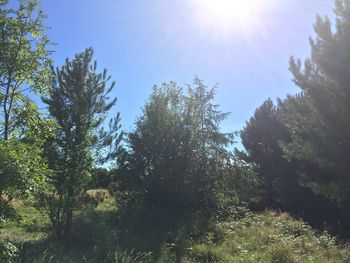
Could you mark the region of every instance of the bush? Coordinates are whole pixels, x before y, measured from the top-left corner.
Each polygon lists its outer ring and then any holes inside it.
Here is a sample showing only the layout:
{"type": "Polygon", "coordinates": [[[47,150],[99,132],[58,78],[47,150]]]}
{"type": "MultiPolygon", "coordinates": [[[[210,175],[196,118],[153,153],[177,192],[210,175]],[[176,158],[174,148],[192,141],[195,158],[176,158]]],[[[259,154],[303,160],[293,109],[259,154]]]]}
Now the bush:
{"type": "Polygon", "coordinates": [[[13,259],[18,256],[18,248],[13,244],[9,242],[0,242],[0,262],[3,263],[9,263],[13,262],[13,259]]]}

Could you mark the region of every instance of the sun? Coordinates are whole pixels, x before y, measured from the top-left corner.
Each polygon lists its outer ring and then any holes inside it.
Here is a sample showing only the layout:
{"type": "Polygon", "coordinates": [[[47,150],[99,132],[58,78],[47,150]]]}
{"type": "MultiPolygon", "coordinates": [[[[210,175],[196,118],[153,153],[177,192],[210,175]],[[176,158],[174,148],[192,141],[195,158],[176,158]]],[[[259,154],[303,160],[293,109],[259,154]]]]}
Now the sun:
{"type": "Polygon", "coordinates": [[[207,18],[214,18],[220,22],[226,23],[233,22],[242,22],[248,19],[251,14],[255,12],[256,4],[257,1],[247,0],[202,0],[202,7],[203,15],[206,15],[207,18]]]}
{"type": "Polygon", "coordinates": [[[196,22],[203,27],[218,31],[222,33],[235,33],[239,32],[247,34],[253,31],[259,26],[263,19],[263,13],[267,6],[269,0],[193,0],[193,12],[196,22]]]}

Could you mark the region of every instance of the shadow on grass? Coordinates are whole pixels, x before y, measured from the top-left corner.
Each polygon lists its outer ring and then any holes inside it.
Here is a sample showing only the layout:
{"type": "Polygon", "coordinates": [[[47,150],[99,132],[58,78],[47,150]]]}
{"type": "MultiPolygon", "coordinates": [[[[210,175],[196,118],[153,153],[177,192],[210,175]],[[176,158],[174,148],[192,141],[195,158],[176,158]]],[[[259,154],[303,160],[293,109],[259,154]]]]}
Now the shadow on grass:
{"type": "MultiPolygon", "coordinates": [[[[161,257],[162,251],[166,246],[167,252],[173,254],[173,262],[180,262],[190,241],[193,234],[201,232],[201,225],[206,225],[206,223],[200,224],[200,219],[196,218],[196,224],[193,224],[194,220],[193,216],[178,220],[177,217],[168,212],[162,212],[158,211],[156,214],[138,210],[133,210],[121,215],[114,211],[91,211],[87,213],[82,213],[76,221],[73,237],[69,240],[62,241],[56,240],[51,237],[43,240],[32,242],[28,242],[22,245],[21,254],[17,262],[25,262],[36,263],[43,262],[47,263],[56,262],[85,262],[89,262],[93,263],[98,262],[112,263],[119,262],[135,262],[131,260],[118,260],[121,253],[125,259],[130,254],[141,255],[146,255],[150,262],[155,262],[161,257]]],[[[147,262],[145,259],[136,262],[147,262]]]]}
{"type": "Polygon", "coordinates": [[[182,262],[181,260],[185,254],[186,250],[192,242],[192,239],[198,239],[207,229],[210,225],[208,219],[209,217],[202,214],[188,214],[180,217],[176,211],[163,210],[159,209],[152,211],[147,211],[140,209],[128,210],[127,212],[118,218],[118,231],[116,235],[119,247],[124,250],[135,249],[138,251],[152,251],[154,262],[167,262],[182,262]],[[164,261],[164,253],[166,253],[167,259],[164,261]]]}
{"type": "MultiPolygon", "coordinates": [[[[115,241],[115,233],[113,225],[113,220],[115,217],[115,212],[102,212],[93,211],[81,214],[77,220],[73,236],[68,240],[58,240],[50,236],[45,239],[37,241],[29,242],[20,245],[21,251],[18,262],[85,262],[113,262],[111,261],[107,261],[115,241]]],[[[31,226],[25,229],[30,232],[35,230],[31,226]]]]}

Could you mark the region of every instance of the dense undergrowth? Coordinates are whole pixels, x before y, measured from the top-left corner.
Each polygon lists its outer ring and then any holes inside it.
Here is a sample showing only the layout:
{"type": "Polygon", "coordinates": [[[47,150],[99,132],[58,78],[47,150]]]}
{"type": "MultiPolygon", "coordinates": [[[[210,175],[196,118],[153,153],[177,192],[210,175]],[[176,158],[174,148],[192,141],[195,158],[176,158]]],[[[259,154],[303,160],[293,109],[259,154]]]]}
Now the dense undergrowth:
{"type": "Polygon", "coordinates": [[[346,244],[339,244],[335,238],[325,232],[316,232],[301,220],[297,220],[285,213],[270,211],[255,213],[245,211],[243,215],[232,217],[221,222],[212,223],[204,233],[193,235],[189,231],[186,222],[182,222],[183,226],[176,228],[162,225],[157,222],[152,225],[149,221],[136,227],[143,219],[131,218],[121,222],[112,200],[108,199],[96,206],[85,207],[80,213],[76,215],[79,219],[76,225],[74,238],[63,242],[55,240],[49,236],[49,220],[25,203],[17,204],[22,218],[21,222],[9,222],[1,224],[0,235],[1,240],[11,242],[6,243],[16,257],[7,262],[55,263],[62,262],[72,263],[89,262],[93,263],[98,262],[185,262],[255,262],[278,263],[315,262],[319,263],[328,262],[333,263],[350,261],[350,252],[346,244]],[[11,247],[11,243],[16,245],[17,249],[11,247]]]}

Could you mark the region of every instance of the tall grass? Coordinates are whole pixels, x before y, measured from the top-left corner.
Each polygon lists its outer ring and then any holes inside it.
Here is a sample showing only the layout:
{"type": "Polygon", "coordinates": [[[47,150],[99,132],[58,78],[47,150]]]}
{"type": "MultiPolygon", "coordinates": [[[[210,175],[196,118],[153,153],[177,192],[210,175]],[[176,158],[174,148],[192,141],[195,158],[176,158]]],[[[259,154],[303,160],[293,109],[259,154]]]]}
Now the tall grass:
{"type": "Polygon", "coordinates": [[[324,232],[319,234],[302,221],[294,219],[287,214],[270,211],[262,213],[249,213],[212,225],[207,232],[192,237],[189,229],[184,223],[175,230],[162,226],[160,221],[153,224],[145,222],[143,218],[137,218],[137,213],[132,214],[132,218],[118,222],[114,204],[104,199],[103,202],[80,213],[76,221],[75,236],[72,240],[64,242],[50,238],[48,225],[48,221],[41,214],[25,205],[19,208],[23,217],[23,221],[19,223],[11,222],[2,225],[0,229],[0,241],[6,240],[16,244],[20,250],[17,262],[52,263],[129,263],[133,262],[148,263],[154,262],[163,263],[217,262],[258,263],[294,263],[298,262],[315,263],[331,263],[350,262],[350,246],[338,244],[335,238],[324,232]]]}

